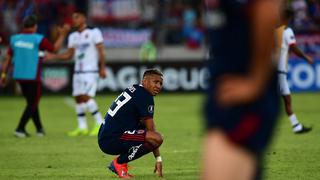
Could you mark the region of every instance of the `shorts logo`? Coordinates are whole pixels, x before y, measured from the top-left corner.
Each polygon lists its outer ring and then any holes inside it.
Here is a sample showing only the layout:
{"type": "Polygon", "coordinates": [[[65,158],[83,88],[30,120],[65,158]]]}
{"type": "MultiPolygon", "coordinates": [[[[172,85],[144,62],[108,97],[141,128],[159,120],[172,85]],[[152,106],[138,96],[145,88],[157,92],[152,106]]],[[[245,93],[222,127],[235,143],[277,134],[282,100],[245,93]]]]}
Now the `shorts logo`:
{"type": "Polygon", "coordinates": [[[139,134],[144,134],[145,132],[145,130],[137,130],[129,131],[130,130],[126,131],[122,134],[128,134],[132,135],[136,133],[139,134]]]}
{"type": "Polygon", "coordinates": [[[148,108],[148,112],[151,113],[155,112],[154,111],[154,106],[152,105],[151,104],[148,108]]]}
{"type": "Polygon", "coordinates": [[[128,157],[129,160],[132,160],[139,149],[142,145],[141,143],[139,146],[134,146],[128,150],[130,151],[128,152],[132,152],[128,157]]]}
{"type": "Polygon", "coordinates": [[[144,134],[145,132],[145,130],[139,130],[138,129],[137,134],[144,134]]]}

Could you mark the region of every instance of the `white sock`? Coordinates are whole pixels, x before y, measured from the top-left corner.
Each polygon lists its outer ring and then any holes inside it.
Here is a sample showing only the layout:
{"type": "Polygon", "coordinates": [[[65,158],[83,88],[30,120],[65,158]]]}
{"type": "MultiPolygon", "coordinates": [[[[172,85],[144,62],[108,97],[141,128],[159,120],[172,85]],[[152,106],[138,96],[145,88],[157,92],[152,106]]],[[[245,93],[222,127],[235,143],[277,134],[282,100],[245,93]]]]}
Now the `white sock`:
{"type": "Polygon", "coordinates": [[[78,127],[81,129],[86,129],[88,128],[85,114],[86,110],[86,106],[85,103],[79,103],[81,104],[76,104],[76,110],[78,123],[78,127]]]}
{"type": "Polygon", "coordinates": [[[293,127],[293,130],[294,132],[301,131],[303,127],[302,124],[299,123],[293,127]]]}
{"type": "Polygon", "coordinates": [[[300,124],[295,114],[293,114],[289,116],[289,118],[293,128],[293,131],[296,132],[302,130],[303,127],[302,124],[300,124]]]}
{"type": "Polygon", "coordinates": [[[295,114],[293,114],[289,116],[290,121],[292,126],[294,126],[298,124],[299,124],[299,122],[295,114]]]}
{"type": "Polygon", "coordinates": [[[90,100],[86,102],[86,105],[89,111],[92,115],[96,121],[96,124],[100,125],[101,124],[102,124],[104,120],[103,119],[100,112],[99,111],[97,104],[94,99],[90,99],[90,100]]]}

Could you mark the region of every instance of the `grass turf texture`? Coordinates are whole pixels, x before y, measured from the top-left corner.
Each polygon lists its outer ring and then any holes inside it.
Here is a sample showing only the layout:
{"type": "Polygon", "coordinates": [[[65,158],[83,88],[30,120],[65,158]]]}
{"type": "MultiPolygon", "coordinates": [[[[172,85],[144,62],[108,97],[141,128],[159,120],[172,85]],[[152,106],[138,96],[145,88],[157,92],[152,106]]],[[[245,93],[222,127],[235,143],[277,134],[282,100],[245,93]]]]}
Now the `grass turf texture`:
{"type": "MultiPolygon", "coordinates": [[[[73,100],[66,96],[45,96],[41,99],[40,112],[47,136],[42,138],[36,137],[32,121],[28,123],[27,130],[33,136],[25,139],[18,139],[13,136],[13,131],[17,124],[25,104],[23,97],[0,97],[0,179],[118,179],[106,167],[114,157],[105,155],[99,150],[96,137],[67,137],[66,133],[76,127],[76,118],[74,109],[71,105],[73,100]]],[[[199,179],[201,138],[203,134],[201,122],[201,106],[202,98],[200,94],[163,94],[156,97],[155,116],[157,128],[166,137],[161,149],[163,163],[164,179],[173,180],[192,180],[199,179]]],[[[319,152],[320,146],[318,138],[320,133],[319,108],[318,104],[319,94],[294,94],[293,99],[294,109],[299,119],[307,125],[312,125],[314,129],[310,134],[300,135],[294,135],[291,131],[290,124],[286,117],[282,115],[278,125],[272,146],[268,149],[264,166],[266,179],[320,179],[320,157],[319,152]]],[[[138,180],[145,180],[160,179],[153,174],[154,159],[151,153],[129,164],[133,167],[130,171],[138,180]]],[[[111,95],[99,95],[96,99],[103,115],[106,112],[113,99],[117,97],[115,93],[111,95]]],[[[88,121],[91,128],[93,120],[88,113],[88,121]]]]}

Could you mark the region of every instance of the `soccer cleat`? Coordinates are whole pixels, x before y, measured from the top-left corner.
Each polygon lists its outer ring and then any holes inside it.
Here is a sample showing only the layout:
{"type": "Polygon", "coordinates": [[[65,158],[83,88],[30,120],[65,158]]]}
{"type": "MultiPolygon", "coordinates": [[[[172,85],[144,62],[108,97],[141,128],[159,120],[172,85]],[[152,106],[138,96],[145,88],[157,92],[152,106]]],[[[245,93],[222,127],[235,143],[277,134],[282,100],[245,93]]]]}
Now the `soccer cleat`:
{"type": "Polygon", "coordinates": [[[73,137],[85,135],[89,134],[88,133],[88,129],[84,129],[76,128],[76,129],[68,133],[68,136],[73,137]]]}
{"type": "Polygon", "coordinates": [[[127,179],[132,178],[134,177],[128,173],[128,168],[127,163],[122,164],[118,164],[117,162],[117,158],[115,159],[114,159],[108,167],[108,169],[115,173],[119,178],[123,178],[127,179]]]}
{"type": "Polygon", "coordinates": [[[99,124],[96,124],[92,130],[90,131],[89,136],[97,136],[99,132],[100,126],[99,124]]]}
{"type": "Polygon", "coordinates": [[[296,134],[302,134],[310,132],[312,129],[312,127],[305,127],[305,126],[301,124],[302,126],[303,127],[299,130],[294,132],[296,134]]]}
{"type": "Polygon", "coordinates": [[[30,136],[30,134],[25,131],[16,130],[14,133],[15,136],[19,138],[25,138],[30,136]]]}

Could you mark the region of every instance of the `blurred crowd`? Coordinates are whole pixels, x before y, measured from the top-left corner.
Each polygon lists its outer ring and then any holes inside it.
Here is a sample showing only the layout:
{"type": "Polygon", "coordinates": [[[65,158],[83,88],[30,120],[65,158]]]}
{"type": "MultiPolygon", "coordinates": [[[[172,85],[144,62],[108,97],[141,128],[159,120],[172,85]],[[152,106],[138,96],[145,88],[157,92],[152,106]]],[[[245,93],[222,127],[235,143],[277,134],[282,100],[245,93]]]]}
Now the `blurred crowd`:
{"type": "MultiPolygon", "coordinates": [[[[43,34],[53,41],[57,35],[57,26],[66,23],[71,23],[71,13],[76,8],[81,8],[88,11],[89,22],[100,27],[119,27],[128,29],[145,28],[150,28],[156,36],[160,37],[160,43],[167,45],[185,45],[190,48],[198,48],[204,44],[205,36],[205,31],[203,10],[203,1],[195,0],[98,0],[94,1],[84,0],[70,0],[66,1],[62,0],[0,0],[0,35],[3,39],[4,44],[8,44],[8,39],[10,35],[19,32],[22,19],[26,16],[32,14],[37,14],[39,18],[39,33],[43,34]],[[120,5],[113,6],[109,4],[122,1],[120,3],[137,4],[138,17],[125,19],[113,19],[109,17],[100,19],[95,16],[105,13],[102,11],[113,11],[109,8],[116,8],[120,5]]],[[[320,0],[289,0],[288,4],[295,12],[295,18],[291,25],[297,33],[319,32],[320,22],[320,0]]],[[[124,11],[120,8],[117,13],[124,11]]]]}
{"type": "Polygon", "coordinates": [[[113,6],[107,6],[104,4],[110,4],[120,0],[104,0],[92,2],[85,0],[70,0],[66,1],[62,0],[0,0],[0,9],[2,13],[0,15],[0,24],[2,28],[0,30],[0,35],[3,39],[4,44],[8,44],[8,38],[13,34],[19,32],[21,23],[24,17],[31,14],[36,14],[39,18],[38,32],[53,40],[56,36],[56,30],[58,25],[71,22],[71,13],[76,8],[82,8],[88,11],[89,22],[100,27],[112,27],[112,26],[124,28],[149,28],[147,26],[155,31],[155,27],[159,27],[158,23],[165,23],[160,27],[164,27],[163,43],[168,44],[174,44],[174,45],[187,43],[191,48],[199,47],[203,40],[204,29],[202,23],[202,5],[201,1],[193,0],[169,0],[163,1],[151,0],[147,1],[143,0],[125,0],[129,3],[132,1],[140,5],[139,10],[144,12],[139,13],[140,17],[128,19],[124,21],[115,19],[106,18],[101,21],[93,16],[100,13],[89,13],[95,11],[95,9],[90,10],[90,3],[99,5],[99,3],[105,5],[105,11],[109,11],[108,7],[115,7],[113,6]],[[164,8],[165,10],[160,12],[155,9],[164,8]],[[162,14],[166,11],[165,15],[162,14]]]}
{"type": "Polygon", "coordinates": [[[310,32],[319,32],[320,26],[320,1],[318,0],[289,0],[289,5],[294,11],[295,12],[294,19],[291,25],[296,32],[301,32],[305,33],[310,32]]]}
{"type": "Polygon", "coordinates": [[[75,9],[75,5],[77,1],[49,0],[0,0],[0,23],[2,28],[0,28],[0,36],[2,36],[5,44],[7,44],[9,39],[10,35],[14,34],[20,31],[23,18],[27,16],[32,14],[36,14],[38,18],[38,32],[42,34],[51,39],[55,39],[57,32],[57,26],[66,23],[71,23],[71,12],[75,9]]]}

